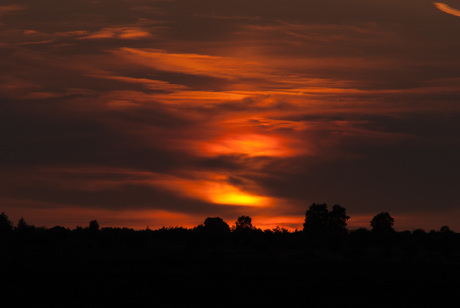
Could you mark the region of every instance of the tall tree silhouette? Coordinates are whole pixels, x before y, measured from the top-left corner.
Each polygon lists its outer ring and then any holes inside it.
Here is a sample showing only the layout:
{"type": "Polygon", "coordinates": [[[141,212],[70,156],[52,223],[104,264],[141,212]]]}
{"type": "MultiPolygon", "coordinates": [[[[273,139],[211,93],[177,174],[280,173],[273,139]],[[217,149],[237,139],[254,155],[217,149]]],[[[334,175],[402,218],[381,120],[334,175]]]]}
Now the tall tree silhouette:
{"type": "Polygon", "coordinates": [[[319,235],[327,233],[328,227],[329,213],[327,208],[327,204],[319,204],[313,203],[306,212],[305,217],[305,221],[303,227],[304,232],[311,234],[319,235]]]}
{"type": "Polygon", "coordinates": [[[13,229],[13,225],[11,221],[9,219],[7,215],[3,212],[0,215],[0,236],[9,234],[13,229]]]}
{"type": "Polygon", "coordinates": [[[329,232],[339,234],[348,232],[347,231],[346,227],[347,225],[347,221],[350,217],[346,215],[346,209],[340,205],[336,204],[335,206],[334,204],[332,211],[329,212],[328,230],[329,232]]]}
{"type": "Polygon", "coordinates": [[[99,231],[100,229],[99,222],[98,224],[97,220],[93,220],[89,222],[89,224],[88,231],[92,233],[95,233],[99,231]]]}
{"type": "Polygon", "coordinates": [[[373,218],[370,223],[372,228],[372,231],[378,233],[389,233],[394,232],[393,226],[394,222],[394,220],[390,215],[388,212],[382,212],[373,217],[373,218]]]}
{"type": "Polygon", "coordinates": [[[334,205],[332,210],[329,212],[327,208],[327,204],[321,204],[313,203],[306,212],[305,217],[305,221],[303,230],[308,234],[320,235],[331,234],[342,234],[347,232],[346,225],[347,227],[347,221],[350,217],[346,213],[346,209],[338,204],[334,205]]]}
{"type": "Polygon", "coordinates": [[[240,216],[235,223],[235,230],[249,230],[253,229],[251,217],[247,216],[240,216]]]}
{"type": "Polygon", "coordinates": [[[22,232],[27,230],[31,227],[30,225],[26,223],[25,219],[22,217],[21,217],[18,222],[16,228],[16,230],[22,232]]]}

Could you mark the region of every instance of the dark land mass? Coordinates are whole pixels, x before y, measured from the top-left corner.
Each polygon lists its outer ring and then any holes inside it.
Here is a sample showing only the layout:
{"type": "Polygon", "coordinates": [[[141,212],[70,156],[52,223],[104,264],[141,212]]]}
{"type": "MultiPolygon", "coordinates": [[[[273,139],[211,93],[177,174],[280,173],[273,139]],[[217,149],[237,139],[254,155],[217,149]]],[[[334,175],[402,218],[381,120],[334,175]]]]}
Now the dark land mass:
{"type": "Polygon", "coordinates": [[[361,229],[343,232],[314,232],[306,226],[303,231],[289,232],[283,229],[261,230],[248,225],[243,217],[232,231],[214,218],[193,229],[175,228],[136,231],[124,228],[100,228],[95,220],[88,227],[71,230],[63,227],[39,228],[28,225],[22,220],[17,227],[5,228],[0,231],[1,288],[0,297],[2,307],[192,307],[205,306],[226,307],[273,306],[292,307],[438,307],[457,299],[460,282],[460,235],[445,227],[439,231],[426,232],[422,230],[399,232],[361,229]]]}

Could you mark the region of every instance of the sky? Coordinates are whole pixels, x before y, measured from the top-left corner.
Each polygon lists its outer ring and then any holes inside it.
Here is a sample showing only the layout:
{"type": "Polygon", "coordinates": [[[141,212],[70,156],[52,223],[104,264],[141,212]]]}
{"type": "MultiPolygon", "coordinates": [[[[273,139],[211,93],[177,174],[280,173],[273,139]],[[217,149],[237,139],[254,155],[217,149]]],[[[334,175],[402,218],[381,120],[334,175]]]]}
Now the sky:
{"type": "Polygon", "coordinates": [[[102,227],[158,228],[164,226],[196,227],[207,217],[222,217],[232,226],[239,215],[250,215],[258,228],[302,228],[306,209],[313,203],[340,204],[348,210],[350,228],[368,227],[372,216],[387,210],[395,219],[395,227],[401,230],[421,228],[438,230],[443,224],[460,233],[460,0],[446,0],[441,3],[421,0],[118,0],[0,0],[0,207],[15,223],[20,217],[37,226],[84,226],[96,218],[102,227]]]}

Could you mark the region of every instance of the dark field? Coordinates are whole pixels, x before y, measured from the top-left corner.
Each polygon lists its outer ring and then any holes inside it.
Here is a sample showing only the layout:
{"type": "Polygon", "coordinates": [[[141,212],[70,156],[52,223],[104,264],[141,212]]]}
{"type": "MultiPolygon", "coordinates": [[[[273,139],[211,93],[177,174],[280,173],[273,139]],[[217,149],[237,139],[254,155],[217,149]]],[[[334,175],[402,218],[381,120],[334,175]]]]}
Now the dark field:
{"type": "Polygon", "coordinates": [[[353,231],[341,236],[311,237],[299,232],[294,233],[253,230],[218,235],[179,228],[171,229],[136,231],[126,229],[70,230],[62,228],[15,231],[1,239],[1,296],[4,307],[30,306],[35,307],[130,307],[212,306],[221,307],[249,306],[316,307],[362,306],[371,307],[437,307],[458,295],[460,267],[459,235],[452,232],[400,232],[379,236],[365,230],[353,231]]]}

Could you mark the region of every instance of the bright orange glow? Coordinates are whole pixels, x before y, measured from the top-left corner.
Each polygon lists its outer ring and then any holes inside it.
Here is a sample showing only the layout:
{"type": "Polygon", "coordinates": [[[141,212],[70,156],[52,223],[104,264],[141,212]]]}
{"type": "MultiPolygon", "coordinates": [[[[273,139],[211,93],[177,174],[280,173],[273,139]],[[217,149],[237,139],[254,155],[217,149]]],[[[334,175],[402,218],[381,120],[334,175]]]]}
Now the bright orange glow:
{"type": "Polygon", "coordinates": [[[294,151],[286,146],[287,140],[279,136],[275,136],[256,134],[247,134],[235,135],[230,133],[228,134],[210,141],[202,142],[200,147],[204,153],[210,155],[243,154],[251,157],[260,156],[269,156],[276,157],[292,155],[294,151]]]}
{"type": "Polygon", "coordinates": [[[227,183],[221,180],[213,180],[209,178],[205,180],[173,178],[166,179],[154,180],[152,184],[161,186],[165,189],[172,190],[180,194],[199,199],[216,204],[221,204],[241,206],[263,207],[268,206],[273,202],[270,198],[250,193],[227,183]]]}
{"type": "MultiPolygon", "coordinates": [[[[269,206],[274,203],[273,199],[269,197],[256,194],[242,188],[237,187],[228,183],[229,175],[217,173],[189,171],[185,173],[188,177],[177,175],[176,176],[157,173],[125,169],[109,168],[104,168],[98,169],[94,168],[80,168],[76,169],[68,168],[60,168],[44,170],[43,172],[54,175],[58,179],[55,184],[63,188],[77,187],[80,189],[88,191],[95,191],[103,189],[113,189],[123,184],[136,184],[149,185],[168,190],[183,196],[195,198],[209,203],[242,206],[264,207],[269,206]],[[117,176],[116,175],[130,175],[130,180],[125,180],[121,182],[114,180],[102,180],[86,181],[82,183],[74,179],[73,174],[100,174],[117,176]],[[69,174],[71,180],[62,181],[69,178],[69,174]]],[[[252,183],[246,183],[245,187],[252,190],[256,188],[252,183]]]]}
{"type": "Polygon", "coordinates": [[[236,187],[226,184],[221,184],[209,183],[207,193],[208,193],[208,197],[213,203],[220,204],[245,205],[243,206],[267,206],[270,202],[269,198],[250,194],[242,191],[236,187]]]}
{"type": "Polygon", "coordinates": [[[235,101],[239,101],[249,96],[248,94],[243,94],[231,92],[222,92],[200,91],[177,91],[177,92],[161,95],[163,94],[159,94],[155,95],[155,99],[168,104],[182,104],[186,103],[190,105],[191,104],[202,105],[205,101],[206,103],[210,102],[235,101]]]}
{"type": "Polygon", "coordinates": [[[304,218],[302,215],[296,216],[289,216],[278,215],[274,216],[253,216],[253,225],[264,230],[267,229],[273,229],[277,227],[284,228],[292,232],[296,229],[301,230],[303,226],[304,218]]]}
{"type": "MultiPolygon", "coordinates": [[[[97,167],[79,168],[70,168],[62,167],[60,168],[50,168],[39,171],[55,179],[51,184],[62,189],[69,189],[76,188],[83,191],[97,191],[109,189],[116,189],[122,185],[126,184],[137,185],[146,185],[171,191],[182,196],[216,204],[221,204],[241,206],[264,207],[269,206],[274,203],[273,199],[269,197],[250,192],[258,187],[247,181],[244,188],[237,187],[228,183],[229,175],[217,173],[188,171],[184,173],[184,176],[178,175],[170,175],[158,173],[126,169],[97,167]],[[78,179],[83,175],[103,175],[105,179],[97,179],[90,181],[82,181],[78,179]],[[121,174],[129,178],[122,181],[116,180],[121,174]]],[[[34,175],[30,180],[37,181],[34,175]]]]}

